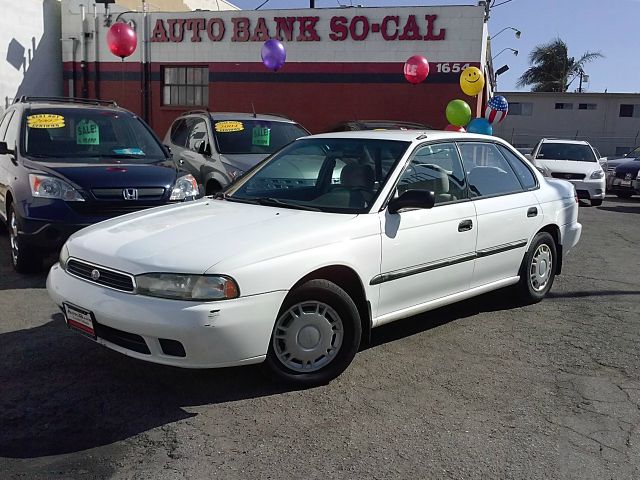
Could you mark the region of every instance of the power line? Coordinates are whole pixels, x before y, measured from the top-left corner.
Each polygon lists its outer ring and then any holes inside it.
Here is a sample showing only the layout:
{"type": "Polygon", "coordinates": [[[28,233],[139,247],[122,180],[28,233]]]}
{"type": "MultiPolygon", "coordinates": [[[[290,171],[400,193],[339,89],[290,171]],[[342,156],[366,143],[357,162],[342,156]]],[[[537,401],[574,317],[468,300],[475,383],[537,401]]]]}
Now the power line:
{"type": "Polygon", "coordinates": [[[492,8],[503,5],[512,1],[514,0],[504,0],[503,2],[496,4],[495,5],[495,0],[494,1],[494,2],[491,6],[492,8]]]}
{"type": "Polygon", "coordinates": [[[266,0],[257,7],[256,8],[255,10],[258,10],[263,6],[271,0],[266,0]]]}

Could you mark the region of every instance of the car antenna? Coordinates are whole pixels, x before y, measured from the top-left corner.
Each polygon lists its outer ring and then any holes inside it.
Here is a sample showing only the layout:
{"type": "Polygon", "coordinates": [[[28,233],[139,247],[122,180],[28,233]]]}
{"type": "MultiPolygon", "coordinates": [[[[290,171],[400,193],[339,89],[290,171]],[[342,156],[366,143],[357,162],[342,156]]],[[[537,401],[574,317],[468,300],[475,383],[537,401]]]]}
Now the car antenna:
{"type": "Polygon", "coordinates": [[[255,108],[253,102],[251,102],[252,110],[254,119],[255,118],[257,118],[256,111],[255,113],[255,108]]]}

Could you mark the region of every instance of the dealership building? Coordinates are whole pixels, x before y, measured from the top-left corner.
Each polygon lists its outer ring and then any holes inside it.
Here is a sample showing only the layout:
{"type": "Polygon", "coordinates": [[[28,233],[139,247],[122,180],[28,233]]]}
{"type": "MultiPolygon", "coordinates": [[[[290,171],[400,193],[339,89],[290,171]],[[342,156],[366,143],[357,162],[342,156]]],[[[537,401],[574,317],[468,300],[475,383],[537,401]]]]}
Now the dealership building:
{"type": "Polygon", "coordinates": [[[187,110],[201,109],[282,114],[296,120],[313,132],[321,131],[342,120],[386,119],[419,122],[441,129],[446,125],[445,108],[449,100],[463,98],[477,113],[490,93],[490,81],[478,97],[469,97],[461,91],[459,83],[460,71],[467,66],[480,67],[488,78],[493,77],[487,62],[489,46],[484,1],[478,5],[362,8],[334,8],[283,10],[239,10],[222,0],[207,3],[222,10],[172,11],[128,11],[135,3],[109,5],[107,13],[103,4],[86,8],[80,0],[63,0],[61,4],[62,29],[63,93],[70,96],[110,99],[144,117],[158,133],[163,134],[176,116],[187,110]],[[123,61],[111,53],[106,42],[107,29],[116,21],[125,21],[135,28],[138,38],[137,50],[123,61]],[[268,38],[279,38],[286,48],[286,63],[278,72],[270,71],[261,62],[261,47],[268,38]],[[403,77],[404,62],[413,55],[423,55],[429,60],[430,74],[423,83],[412,85],[403,77]]]}

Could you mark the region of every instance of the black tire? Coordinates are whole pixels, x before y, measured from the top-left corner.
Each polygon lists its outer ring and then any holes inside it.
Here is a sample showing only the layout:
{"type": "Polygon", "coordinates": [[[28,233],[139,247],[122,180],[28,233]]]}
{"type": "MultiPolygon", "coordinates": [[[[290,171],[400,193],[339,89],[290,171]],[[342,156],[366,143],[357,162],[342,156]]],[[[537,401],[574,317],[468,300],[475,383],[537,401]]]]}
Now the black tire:
{"type": "Polygon", "coordinates": [[[539,302],[544,298],[553,285],[558,259],[555,241],[549,233],[545,232],[539,232],[533,239],[527,252],[523,260],[520,273],[520,280],[517,286],[518,293],[522,301],[526,304],[531,304],[539,302]],[[540,283],[534,285],[535,282],[540,280],[540,275],[536,275],[536,281],[532,277],[531,272],[534,267],[534,259],[541,248],[537,261],[545,262],[544,268],[544,272],[548,273],[548,277],[542,289],[540,283]],[[551,268],[545,260],[547,253],[550,257],[551,268]]]}
{"type": "Polygon", "coordinates": [[[7,226],[9,234],[10,244],[10,253],[13,269],[20,273],[29,273],[36,272],[42,269],[42,255],[29,245],[25,243],[21,236],[18,233],[22,221],[15,211],[14,207],[11,205],[8,211],[7,226]]]}
{"type": "Polygon", "coordinates": [[[631,198],[632,194],[633,193],[627,192],[623,192],[621,193],[616,193],[616,196],[620,198],[626,199],[631,198]]]}
{"type": "MultiPolygon", "coordinates": [[[[337,285],[327,280],[317,279],[308,282],[290,292],[282,305],[274,326],[265,365],[271,375],[277,380],[298,387],[304,388],[327,384],[342,373],[352,361],[359,348],[362,332],[361,322],[357,307],[349,295],[337,285]],[[317,343],[304,352],[311,352],[315,347],[317,351],[308,355],[318,355],[318,366],[309,365],[309,368],[316,369],[310,372],[303,372],[304,366],[292,353],[285,361],[289,349],[294,352],[299,349],[303,331],[310,332],[313,338],[308,341],[317,343]],[[293,310],[299,313],[310,314],[310,319],[320,318],[321,323],[330,318],[334,320],[337,314],[341,329],[337,329],[327,321],[322,332],[310,323],[301,322],[302,328],[295,330],[295,317],[290,315],[293,310]],[[324,305],[329,308],[322,314],[313,311],[313,305],[324,305]],[[340,344],[331,354],[327,348],[326,342],[331,342],[330,348],[341,338],[340,344]],[[287,319],[291,319],[291,324],[286,326],[287,319]],[[295,345],[290,344],[295,336],[295,345]],[[291,338],[285,339],[288,334],[291,338]]],[[[305,316],[300,314],[299,319],[305,316]]]]}
{"type": "Polygon", "coordinates": [[[598,206],[602,205],[603,201],[602,199],[592,199],[590,200],[591,206],[598,206]]]}

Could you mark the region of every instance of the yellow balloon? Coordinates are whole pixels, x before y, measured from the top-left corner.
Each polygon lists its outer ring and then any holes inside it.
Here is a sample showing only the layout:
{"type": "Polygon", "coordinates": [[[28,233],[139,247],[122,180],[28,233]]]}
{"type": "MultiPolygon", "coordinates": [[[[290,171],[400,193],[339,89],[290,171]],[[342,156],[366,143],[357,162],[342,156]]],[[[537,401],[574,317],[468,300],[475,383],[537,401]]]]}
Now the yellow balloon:
{"type": "Polygon", "coordinates": [[[485,80],[482,72],[476,67],[468,67],[462,71],[460,78],[460,85],[463,92],[470,96],[477,96],[483,89],[485,84],[485,80]]]}

